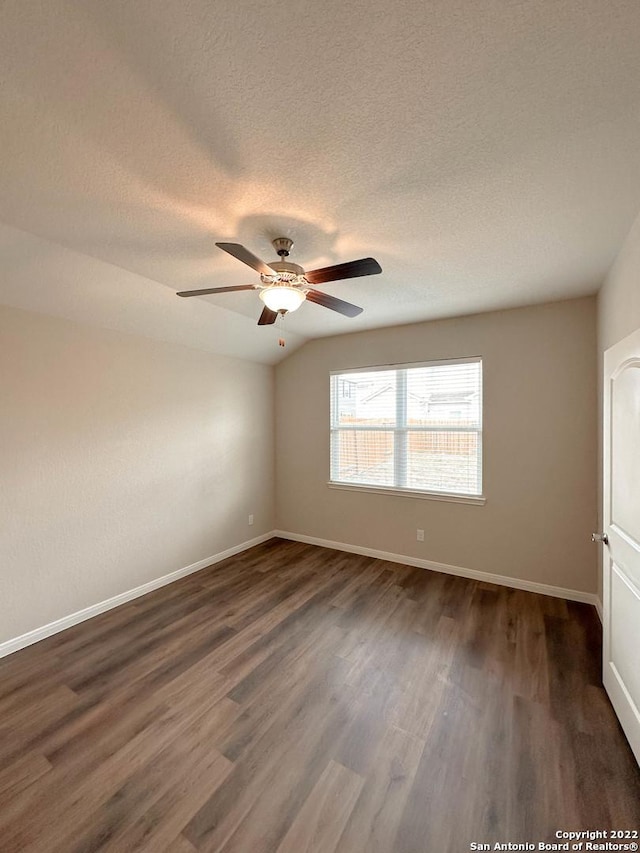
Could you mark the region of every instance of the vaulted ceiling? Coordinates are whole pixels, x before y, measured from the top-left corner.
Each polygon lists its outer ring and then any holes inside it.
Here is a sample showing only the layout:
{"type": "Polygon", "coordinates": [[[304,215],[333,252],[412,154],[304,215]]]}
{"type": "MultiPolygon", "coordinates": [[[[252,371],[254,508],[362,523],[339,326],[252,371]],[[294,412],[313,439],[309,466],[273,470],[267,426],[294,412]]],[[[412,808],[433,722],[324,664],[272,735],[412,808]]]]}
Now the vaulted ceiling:
{"type": "Polygon", "coordinates": [[[373,254],[383,266],[383,275],[322,286],[327,291],[364,307],[363,315],[351,320],[307,302],[283,323],[292,347],[307,338],[583,295],[597,290],[640,205],[640,4],[635,0],[526,0],[403,0],[324,0],[163,0],[5,0],[0,7],[0,301],[267,362],[281,357],[274,330],[254,325],[262,306],[253,291],[180,301],[175,290],[251,283],[258,277],[215,247],[215,241],[239,241],[269,262],[275,258],[269,239],[282,235],[295,239],[292,260],[311,268],[373,254]]]}

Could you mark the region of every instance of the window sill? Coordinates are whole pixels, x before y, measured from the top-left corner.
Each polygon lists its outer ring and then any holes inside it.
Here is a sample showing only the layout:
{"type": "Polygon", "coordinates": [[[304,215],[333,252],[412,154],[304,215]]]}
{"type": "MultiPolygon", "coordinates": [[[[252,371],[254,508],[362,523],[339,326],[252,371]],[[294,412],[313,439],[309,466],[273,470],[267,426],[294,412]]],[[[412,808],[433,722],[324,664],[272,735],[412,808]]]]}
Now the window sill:
{"type": "Polygon", "coordinates": [[[459,494],[431,492],[407,489],[379,487],[368,485],[351,484],[329,481],[327,484],[329,488],[341,490],[414,498],[471,505],[483,505],[487,502],[485,496],[478,496],[459,494]]]}

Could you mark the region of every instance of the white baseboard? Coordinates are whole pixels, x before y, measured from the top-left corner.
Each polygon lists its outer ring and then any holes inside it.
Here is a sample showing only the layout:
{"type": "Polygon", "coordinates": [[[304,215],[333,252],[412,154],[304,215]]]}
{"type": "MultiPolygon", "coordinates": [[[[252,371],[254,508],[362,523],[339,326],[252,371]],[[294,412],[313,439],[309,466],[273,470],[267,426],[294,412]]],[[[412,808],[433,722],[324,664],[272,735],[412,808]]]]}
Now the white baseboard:
{"type": "Polygon", "coordinates": [[[273,535],[285,539],[371,557],[424,569],[514,588],[559,598],[590,604],[598,608],[599,602],[596,594],[549,585],[541,583],[484,572],[427,560],[319,538],[280,530],[276,530],[273,535]]]}
{"type": "Polygon", "coordinates": [[[0,644],[0,658],[8,655],[66,629],[200,570],[215,564],[275,537],[371,557],[453,575],[594,605],[602,621],[602,603],[596,594],[503,576],[369,548],[278,530],[273,530],[221,552],[69,615],[0,644]]]}
{"type": "Polygon", "coordinates": [[[596,594],[594,604],[596,608],[599,617],[602,624],[604,624],[603,611],[603,604],[600,598],[596,594]]]}
{"type": "Polygon", "coordinates": [[[69,615],[0,644],[0,658],[19,650],[127,602],[219,562],[275,537],[275,533],[271,531],[163,576],[69,615]]]}

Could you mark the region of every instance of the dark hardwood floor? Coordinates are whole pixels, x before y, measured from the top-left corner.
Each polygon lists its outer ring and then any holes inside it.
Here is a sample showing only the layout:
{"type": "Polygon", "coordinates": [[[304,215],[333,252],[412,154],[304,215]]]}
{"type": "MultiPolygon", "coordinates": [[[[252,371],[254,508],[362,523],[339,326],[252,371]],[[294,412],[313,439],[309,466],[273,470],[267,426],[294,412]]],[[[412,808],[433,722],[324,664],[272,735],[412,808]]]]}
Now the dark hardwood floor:
{"type": "Polygon", "coordinates": [[[640,774],[600,682],[600,627],[593,607],[296,543],[274,540],[62,633],[0,661],[0,851],[82,853],[94,850],[251,853],[463,853],[475,842],[554,840],[555,830],[640,828],[640,774]]]}

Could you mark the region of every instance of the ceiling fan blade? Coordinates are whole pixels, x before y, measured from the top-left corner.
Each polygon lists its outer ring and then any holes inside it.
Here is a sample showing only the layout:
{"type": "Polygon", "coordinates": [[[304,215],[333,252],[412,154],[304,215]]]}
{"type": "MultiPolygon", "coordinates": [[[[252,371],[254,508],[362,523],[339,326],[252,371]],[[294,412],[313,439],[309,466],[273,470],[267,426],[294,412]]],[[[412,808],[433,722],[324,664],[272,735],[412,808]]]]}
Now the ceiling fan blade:
{"type": "Polygon", "coordinates": [[[336,265],[310,271],[305,273],[305,277],[310,284],[320,284],[332,281],[377,274],[381,273],[382,270],[378,262],[372,258],[361,259],[336,265]]]}
{"type": "Polygon", "coordinates": [[[265,275],[273,275],[275,271],[264,262],[253,254],[242,245],[234,243],[225,243],[219,242],[214,244],[237,259],[251,267],[258,272],[265,275]]]}
{"type": "Polygon", "coordinates": [[[306,294],[306,299],[317,304],[335,311],[349,317],[354,317],[362,313],[363,309],[360,307],[314,289],[309,289],[306,294]]]}
{"type": "Polygon", "coordinates": [[[265,306],[262,312],[258,321],[258,325],[266,325],[275,324],[278,314],[265,306]]]}
{"type": "Polygon", "coordinates": [[[179,292],[175,295],[182,297],[186,297],[206,295],[217,293],[252,290],[256,289],[256,285],[247,285],[243,286],[233,286],[214,288],[201,289],[197,290],[179,292]]]}

